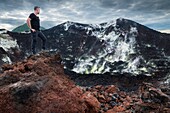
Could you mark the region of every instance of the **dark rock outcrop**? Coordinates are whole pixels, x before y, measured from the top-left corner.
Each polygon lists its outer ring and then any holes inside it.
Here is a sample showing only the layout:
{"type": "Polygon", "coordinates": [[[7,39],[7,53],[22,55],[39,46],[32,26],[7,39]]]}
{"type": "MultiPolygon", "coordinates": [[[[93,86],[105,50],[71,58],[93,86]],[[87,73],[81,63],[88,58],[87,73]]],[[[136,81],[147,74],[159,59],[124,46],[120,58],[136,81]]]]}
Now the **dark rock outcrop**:
{"type": "MultiPolygon", "coordinates": [[[[43,31],[47,38],[47,46],[48,50],[60,52],[66,69],[79,73],[86,74],[102,74],[106,73],[115,74],[121,74],[140,75],[148,75],[148,76],[164,74],[166,75],[170,69],[170,52],[169,47],[170,39],[170,35],[161,33],[146,27],[133,21],[125,19],[116,19],[118,20],[96,25],[75,23],[73,22],[67,22],[54,27],[43,31]]],[[[29,54],[31,50],[31,41],[30,34],[27,34],[8,32],[10,36],[17,40],[18,45],[23,52],[29,54]]],[[[40,51],[41,45],[40,40],[38,40],[37,51],[40,51]]]]}

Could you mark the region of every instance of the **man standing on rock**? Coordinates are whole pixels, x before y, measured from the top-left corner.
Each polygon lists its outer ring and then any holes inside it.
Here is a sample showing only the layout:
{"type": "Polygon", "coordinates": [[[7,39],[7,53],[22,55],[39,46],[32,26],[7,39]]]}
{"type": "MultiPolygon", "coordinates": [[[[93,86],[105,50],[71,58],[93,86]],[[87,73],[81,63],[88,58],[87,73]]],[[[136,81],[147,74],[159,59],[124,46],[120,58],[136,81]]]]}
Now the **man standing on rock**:
{"type": "Polygon", "coordinates": [[[32,41],[32,50],[33,54],[36,54],[36,49],[37,37],[40,37],[41,38],[43,42],[42,49],[45,50],[46,42],[46,38],[44,34],[40,31],[40,20],[38,16],[40,12],[40,7],[36,6],[34,8],[34,13],[31,13],[28,18],[27,20],[27,24],[31,31],[32,41]]]}

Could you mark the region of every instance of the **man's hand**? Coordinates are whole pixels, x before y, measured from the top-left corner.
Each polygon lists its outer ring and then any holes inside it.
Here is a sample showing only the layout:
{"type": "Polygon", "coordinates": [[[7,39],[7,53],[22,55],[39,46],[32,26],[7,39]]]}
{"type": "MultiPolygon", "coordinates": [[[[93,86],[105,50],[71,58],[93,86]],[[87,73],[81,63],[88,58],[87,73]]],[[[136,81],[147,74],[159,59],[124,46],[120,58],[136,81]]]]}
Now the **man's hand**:
{"type": "Polygon", "coordinates": [[[36,32],[36,30],[35,29],[31,29],[32,32],[36,32]]]}

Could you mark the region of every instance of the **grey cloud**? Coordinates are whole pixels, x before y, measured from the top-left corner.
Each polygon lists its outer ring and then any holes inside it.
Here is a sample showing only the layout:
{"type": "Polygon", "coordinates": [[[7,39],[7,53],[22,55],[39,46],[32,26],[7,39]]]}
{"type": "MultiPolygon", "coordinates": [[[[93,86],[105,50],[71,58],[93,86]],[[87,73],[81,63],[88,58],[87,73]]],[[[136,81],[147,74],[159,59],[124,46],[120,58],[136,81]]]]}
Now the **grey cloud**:
{"type": "Polygon", "coordinates": [[[170,29],[170,26],[166,24],[170,22],[169,17],[170,19],[170,1],[168,0],[113,0],[0,0],[0,6],[1,10],[0,19],[0,25],[3,24],[9,24],[13,26],[13,28],[17,26],[22,23],[24,23],[29,14],[33,11],[33,7],[36,5],[40,6],[43,11],[42,12],[40,16],[42,20],[41,25],[47,28],[52,27],[56,25],[65,21],[73,21],[85,23],[99,23],[113,20],[120,17],[127,18],[148,26],[155,29],[170,29]],[[17,19],[17,18],[21,18],[22,19],[17,19]]]}

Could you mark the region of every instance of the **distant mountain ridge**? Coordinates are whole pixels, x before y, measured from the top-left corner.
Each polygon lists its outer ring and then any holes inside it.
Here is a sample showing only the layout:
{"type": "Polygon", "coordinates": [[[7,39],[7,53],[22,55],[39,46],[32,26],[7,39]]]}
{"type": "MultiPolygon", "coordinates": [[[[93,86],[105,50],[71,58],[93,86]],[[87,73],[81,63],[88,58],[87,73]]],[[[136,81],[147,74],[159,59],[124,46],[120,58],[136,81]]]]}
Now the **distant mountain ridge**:
{"type": "MultiPolygon", "coordinates": [[[[170,35],[161,33],[140,24],[130,20],[120,18],[116,20],[99,24],[84,24],[72,22],[66,22],[49,29],[43,31],[48,39],[47,46],[48,50],[53,51],[58,51],[62,56],[64,63],[65,69],[78,73],[83,74],[103,74],[108,73],[113,75],[116,74],[139,75],[145,75],[149,76],[169,73],[170,69],[170,35]]],[[[21,34],[10,32],[9,33],[10,36],[17,40],[18,45],[23,52],[28,54],[31,50],[31,41],[29,34],[21,34]]],[[[40,51],[41,44],[39,40],[37,46],[37,51],[40,51]]]]}
{"type": "MultiPolygon", "coordinates": [[[[29,32],[30,30],[27,25],[26,23],[13,29],[12,32],[20,32],[18,33],[23,32],[29,32]]],[[[45,28],[44,27],[40,27],[41,30],[45,30],[45,28]]]]}

